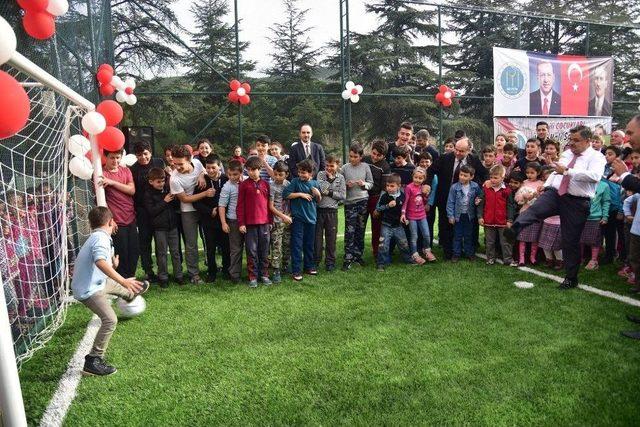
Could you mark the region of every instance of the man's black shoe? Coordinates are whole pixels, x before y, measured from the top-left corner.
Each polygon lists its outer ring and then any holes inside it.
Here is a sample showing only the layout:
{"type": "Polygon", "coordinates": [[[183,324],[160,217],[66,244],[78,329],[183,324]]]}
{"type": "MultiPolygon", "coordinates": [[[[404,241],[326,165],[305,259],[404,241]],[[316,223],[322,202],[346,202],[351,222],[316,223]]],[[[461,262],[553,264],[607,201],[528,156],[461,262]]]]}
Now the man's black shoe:
{"type": "Polygon", "coordinates": [[[621,335],[626,337],[638,340],[640,340],[640,331],[621,331],[621,335]]]}
{"type": "Polygon", "coordinates": [[[626,319],[632,322],[640,324],[640,317],[633,315],[628,314],[626,317],[626,319]]]}
{"type": "Polygon", "coordinates": [[[515,242],[517,236],[517,232],[514,228],[513,226],[510,228],[505,228],[503,234],[505,240],[509,245],[513,245],[515,242]]]}
{"type": "Polygon", "coordinates": [[[565,278],[561,285],[557,289],[564,290],[568,290],[574,288],[578,286],[578,282],[577,279],[571,279],[565,278]]]}
{"type": "Polygon", "coordinates": [[[105,363],[103,359],[97,356],[85,355],[85,361],[82,373],[86,375],[107,376],[115,373],[117,370],[116,368],[105,363]]]}

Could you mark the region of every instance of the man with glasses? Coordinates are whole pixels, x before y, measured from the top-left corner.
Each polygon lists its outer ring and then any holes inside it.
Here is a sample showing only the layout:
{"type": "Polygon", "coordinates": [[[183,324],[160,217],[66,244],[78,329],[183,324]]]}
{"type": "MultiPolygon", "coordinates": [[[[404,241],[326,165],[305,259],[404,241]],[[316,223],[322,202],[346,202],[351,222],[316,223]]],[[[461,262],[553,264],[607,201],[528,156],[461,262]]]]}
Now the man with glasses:
{"type": "Polygon", "coordinates": [[[587,126],[578,126],[570,130],[568,149],[563,152],[559,161],[553,164],[554,171],[549,177],[541,189],[542,193],[534,203],[516,219],[511,228],[504,231],[505,238],[512,244],[520,230],[527,226],[551,216],[559,215],[561,224],[561,237],[565,271],[565,279],[559,288],[565,290],[577,287],[578,283],[578,272],[580,265],[580,240],[582,232],[590,211],[590,200],[594,197],[597,184],[603,175],[606,162],[605,158],[602,154],[591,147],[592,132],[587,126]]]}

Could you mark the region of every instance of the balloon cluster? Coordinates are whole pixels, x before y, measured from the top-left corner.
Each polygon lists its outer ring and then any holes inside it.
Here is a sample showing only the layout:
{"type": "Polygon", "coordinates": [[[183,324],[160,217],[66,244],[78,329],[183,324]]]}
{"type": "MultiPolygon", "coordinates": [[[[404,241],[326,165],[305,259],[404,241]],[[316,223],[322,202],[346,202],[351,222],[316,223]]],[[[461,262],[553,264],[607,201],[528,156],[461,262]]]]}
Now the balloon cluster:
{"type": "Polygon", "coordinates": [[[116,100],[121,103],[126,103],[129,105],[135,105],[137,102],[137,96],[133,93],[136,86],[135,82],[131,77],[123,81],[121,78],[114,74],[114,70],[112,66],[108,64],[103,64],[99,66],[96,76],[99,84],[99,92],[104,97],[112,96],[117,89],[116,100]]]}
{"type": "Polygon", "coordinates": [[[235,79],[230,81],[229,85],[230,91],[228,95],[228,99],[231,103],[243,105],[247,105],[250,103],[250,99],[249,95],[251,91],[251,87],[249,83],[246,82],[242,83],[235,79]]]}
{"type": "Polygon", "coordinates": [[[352,103],[357,103],[360,99],[360,95],[363,91],[363,87],[361,85],[357,85],[352,81],[348,81],[345,86],[345,90],[341,93],[342,98],[346,101],[346,100],[350,99],[352,103]]]}
{"type": "MultiPolygon", "coordinates": [[[[0,139],[4,139],[13,136],[25,127],[29,118],[30,110],[30,100],[21,84],[12,76],[4,71],[0,71],[0,139]]],[[[0,66],[11,59],[16,50],[17,44],[15,33],[7,21],[0,17],[0,66]]]]}
{"type": "Polygon", "coordinates": [[[24,10],[24,15],[22,19],[23,26],[27,34],[32,37],[39,40],[45,40],[51,38],[55,33],[55,18],[65,14],[69,8],[68,0],[17,0],[18,5],[24,10]]]}
{"type": "Polygon", "coordinates": [[[452,105],[452,101],[455,96],[455,92],[446,85],[439,85],[439,92],[435,96],[436,101],[444,107],[449,107],[452,105]]]}
{"type": "MultiPolygon", "coordinates": [[[[69,163],[69,169],[72,174],[82,179],[90,179],[93,173],[91,146],[90,142],[86,136],[90,135],[96,138],[103,164],[105,160],[103,150],[112,151],[119,151],[124,145],[125,141],[125,137],[121,130],[115,127],[119,124],[123,117],[123,109],[118,103],[112,100],[106,100],[98,104],[95,111],[85,114],[81,121],[82,127],[86,135],[75,135],[70,138],[68,142],[68,150],[74,156],[69,163]]],[[[132,159],[123,157],[123,162],[128,162],[132,159]]]]}

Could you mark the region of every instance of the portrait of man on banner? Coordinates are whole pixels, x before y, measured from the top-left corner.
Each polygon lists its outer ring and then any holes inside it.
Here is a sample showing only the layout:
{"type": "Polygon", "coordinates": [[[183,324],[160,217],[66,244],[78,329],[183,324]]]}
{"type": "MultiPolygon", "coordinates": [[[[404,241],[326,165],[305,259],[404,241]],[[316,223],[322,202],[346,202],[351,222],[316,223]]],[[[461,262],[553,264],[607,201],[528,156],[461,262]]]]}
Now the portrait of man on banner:
{"type": "Polygon", "coordinates": [[[612,69],[613,61],[607,61],[597,65],[590,73],[590,98],[588,106],[588,116],[611,116],[612,112],[612,94],[613,90],[612,83],[613,71],[612,69]]]}
{"type": "Polygon", "coordinates": [[[545,116],[561,114],[561,107],[560,82],[558,66],[553,57],[541,56],[530,56],[529,59],[531,80],[530,93],[530,107],[529,111],[530,115],[540,115],[545,116]]]}

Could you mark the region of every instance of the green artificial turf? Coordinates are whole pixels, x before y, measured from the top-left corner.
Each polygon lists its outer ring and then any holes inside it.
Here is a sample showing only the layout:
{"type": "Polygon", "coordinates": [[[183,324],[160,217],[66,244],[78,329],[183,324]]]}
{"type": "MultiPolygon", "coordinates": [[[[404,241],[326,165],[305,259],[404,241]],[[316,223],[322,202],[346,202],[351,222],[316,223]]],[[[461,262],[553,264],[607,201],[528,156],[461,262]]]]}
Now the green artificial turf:
{"type": "MultiPolygon", "coordinates": [[[[487,266],[482,262],[437,263],[418,267],[395,264],[382,273],[375,271],[370,257],[368,267],[310,277],[298,284],[287,278],[282,284],[254,289],[225,282],[197,287],[172,285],[166,292],[155,287],[146,294],[147,310],[141,317],[120,322],[108,352],[108,360],[118,367],[118,373],[108,378],[83,378],[65,423],[72,426],[227,425],[378,425],[453,424],[514,425],[637,425],[640,421],[637,404],[640,393],[640,342],[620,337],[619,330],[635,328],[623,316],[638,310],[624,304],[579,290],[558,291],[557,283],[501,265],[487,266]],[[517,280],[533,281],[534,289],[517,289],[512,283],[517,280]]],[[[67,322],[46,347],[22,367],[21,379],[31,425],[39,419],[56,384],[85,329],[90,314],[78,304],[70,309],[67,322]]],[[[583,275],[585,283],[624,292],[619,278],[610,278],[613,267],[583,275]]]]}

